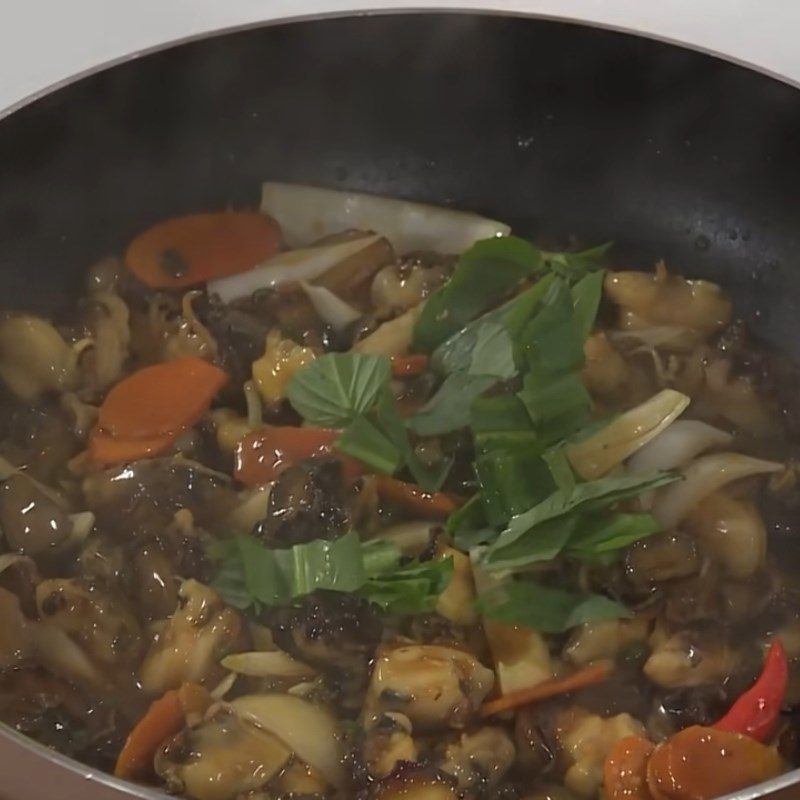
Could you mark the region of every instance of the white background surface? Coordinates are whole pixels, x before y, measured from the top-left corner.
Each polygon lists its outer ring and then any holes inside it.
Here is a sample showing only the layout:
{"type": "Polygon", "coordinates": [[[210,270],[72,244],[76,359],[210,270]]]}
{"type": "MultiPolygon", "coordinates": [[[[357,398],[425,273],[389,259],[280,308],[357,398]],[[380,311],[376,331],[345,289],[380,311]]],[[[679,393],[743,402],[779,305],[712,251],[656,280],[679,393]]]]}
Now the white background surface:
{"type": "Polygon", "coordinates": [[[385,9],[484,9],[573,19],[638,32],[722,54],[800,84],[800,0],[0,0],[0,110],[6,110],[60,82],[109,62],[183,38],[203,35],[211,31],[309,15],[385,9]]]}

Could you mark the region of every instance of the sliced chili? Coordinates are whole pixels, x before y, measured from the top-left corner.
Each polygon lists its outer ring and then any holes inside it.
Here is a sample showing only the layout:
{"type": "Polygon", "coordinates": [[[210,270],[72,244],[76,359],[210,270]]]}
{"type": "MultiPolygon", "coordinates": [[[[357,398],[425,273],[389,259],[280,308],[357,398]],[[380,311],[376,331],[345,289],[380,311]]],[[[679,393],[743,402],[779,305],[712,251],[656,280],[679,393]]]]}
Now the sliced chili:
{"type": "Polygon", "coordinates": [[[782,644],[776,640],[769,648],[761,674],[752,687],[741,695],[734,703],[725,716],[714,725],[715,729],[743,734],[762,742],[766,742],[774,735],[788,687],[788,660],[782,644]]]}

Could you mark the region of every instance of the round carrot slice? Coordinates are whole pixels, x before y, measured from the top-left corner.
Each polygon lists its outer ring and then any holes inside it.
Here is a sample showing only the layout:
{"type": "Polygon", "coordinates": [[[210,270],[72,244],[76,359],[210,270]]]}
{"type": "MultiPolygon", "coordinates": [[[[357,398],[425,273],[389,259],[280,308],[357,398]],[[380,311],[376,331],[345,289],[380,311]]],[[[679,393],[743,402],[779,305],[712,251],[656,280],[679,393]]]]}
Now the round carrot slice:
{"type": "Polygon", "coordinates": [[[654,798],[668,800],[710,800],[747,787],[776,776],[783,771],[783,762],[776,751],[745,735],[699,726],[692,726],[676,734],[650,756],[647,767],[648,786],[654,798]]]}
{"type": "Polygon", "coordinates": [[[280,247],[281,233],[278,224],[271,217],[255,212],[219,212],[198,214],[170,219],[156,225],[137,236],[128,247],[125,258],[126,265],[141,282],[151,288],[177,288],[189,286],[248,270],[276,253],[280,247]]]}
{"type": "Polygon", "coordinates": [[[195,424],[209,407],[214,397],[228,379],[227,373],[200,358],[186,357],[144,368],[123,379],[111,389],[100,408],[98,420],[100,428],[116,439],[154,438],[184,430],[195,424]]]}
{"type": "Polygon", "coordinates": [[[647,785],[647,765],[654,748],[653,743],[638,736],[630,736],[617,741],[612,748],[605,762],[604,769],[604,788],[608,800],[652,800],[653,797],[647,785]]]}

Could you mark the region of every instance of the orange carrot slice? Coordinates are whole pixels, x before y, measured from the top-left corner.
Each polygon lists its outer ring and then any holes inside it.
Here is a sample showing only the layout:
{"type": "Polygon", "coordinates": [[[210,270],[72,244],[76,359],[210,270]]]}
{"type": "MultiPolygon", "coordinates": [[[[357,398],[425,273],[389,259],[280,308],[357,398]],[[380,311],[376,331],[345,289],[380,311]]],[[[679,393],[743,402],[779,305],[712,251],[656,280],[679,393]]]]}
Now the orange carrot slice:
{"type": "Polygon", "coordinates": [[[144,368],[123,379],[111,389],[100,408],[98,420],[100,429],[117,439],[150,439],[182,431],[194,425],[207,410],[216,394],[228,379],[227,373],[200,358],[186,357],[144,368]]]}
{"type": "MultiPolygon", "coordinates": [[[[341,435],[339,431],[328,429],[285,426],[275,426],[254,431],[246,435],[238,444],[235,455],[235,477],[246,485],[252,487],[266,484],[275,479],[282,469],[291,464],[307,458],[331,453],[336,439],[341,435]]],[[[352,480],[364,473],[363,466],[356,460],[343,456],[337,456],[343,462],[346,479],[352,480]]]]}
{"type": "Polygon", "coordinates": [[[457,503],[447,494],[440,492],[427,492],[417,485],[404,482],[385,475],[378,475],[376,479],[376,488],[379,496],[383,500],[403,506],[408,510],[423,517],[444,518],[457,509],[457,503]]]}
{"type": "Polygon", "coordinates": [[[559,695],[566,694],[601,682],[607,679],[611,672],[611,662],[601,662],[588,667],[563,678],[556,678],[539,683],[529,688],[509,693],[501,697],[484,703],[481,709],[481,716],[489,716],[510,710],[559,695]]]}
{"type": "Polygon", "coordinates": [[[280,245],[281,233],[277,222],[268,216],[254,212],[221,212],[198,214],[170,219],[156,225],[137,236],[128,247],[125,258],[126,265],[142,283],[151,288],[177,288],[189,286],[248,270],[276,253],[280,245]]]}
{"type": "Polygon", "coordinates": [[[607,800],[654,800],[647,784],[647,768],[649,759],[655,748],[652,742],[637,736],[630,736],[619,740],[613,746],[606,759],[604,766],[604,789],[607,800]]]}
{"type": "Polygon", "coordinates": [[[89,458],[95,465],[104,466],[129,462],[162,454],[167,451],[178,437],[179,433],[170,433],[156,437],[137,439],[116,439],[98,428],[91,430],[89,438],[88,452],[89,458]]]}
{"type": "Polygon", "coordinates": [[[185,713],[180,697],[179,690],[169,690],[160,698],[152,703],[145,714],[131,731],[116,761],[114,773],[119,778],[132,779],[147,775],[152,769],[152,761],[160,745],[167,739],[176,734],[183,728],[185,721],[185,713]]]}
{"type": "Polygon", "coordinates": [[[655,750],[648,760],[647,771],[648,786],[653,797],[666,800],[711,800],[776,776],[784,770],[782,759],[775,750],[745,735],[698,726],[692,726],[676,734],[655,750]]]}
{"type": "Polygon", "coordinates": [[[429,364],[428,356],[423,354],[413,354],[405,356],[395,356],[391,357],[391,363],[392,375],[397,378],[406,378],[415,377],[422,374],[427,371],[429,364]]]}

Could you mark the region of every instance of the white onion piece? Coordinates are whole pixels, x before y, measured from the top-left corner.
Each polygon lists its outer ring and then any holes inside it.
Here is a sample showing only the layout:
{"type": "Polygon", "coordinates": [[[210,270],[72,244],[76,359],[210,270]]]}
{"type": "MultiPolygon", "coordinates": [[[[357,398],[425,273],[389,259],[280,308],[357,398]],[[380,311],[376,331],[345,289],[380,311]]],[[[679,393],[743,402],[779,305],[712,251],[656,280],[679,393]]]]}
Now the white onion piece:
{"type": "Polygon", "coordinates": [[[341,299],[330,290],[322,286],[313,286],[303,280],[300,285],[314,307],[320,318],[328,324],[338,333],[363,315],[360,312],[341,299]]]}
{"type": "Polygon", "coordinates": [[[370,538],[373,541],[388,541],[396,546],[402,555],[419,555],[430,546],[433,533],[438,528],[442,528],[439,524],[424,520],[411,520],[405,522],[397,523],[383,528],[370,538]]]}
{"type": "Polygon", "coordinates": [[[703,456],[695,460],[684,470],[683,479],[665,487],[658,492],[652,510],[653,516],[663,529],[670,529],[678,525],[701,500],[731,482],[753,475],[777,472],[784,468],[783,464],[763,460],[737,453],[725,452],[703,456]]]}
{"type": "Polygon", "coordinates": [[[666,429],[689,405],[690,397],[671,389],[664,389],[643,403],[625,412],[599,431],[586,439],[566,447],[566,454],[573,468],[584,480],[594,480],[603,476],[666,429]]]}
{"type": "Polygon", "coordinates": [[[303,249],[290,250],[279,254],[248,271],[211,281],[206,285],[209,295],[216,294],[225,303],[241,298],[248,297],[258,290],[274,288],[286,283],[314,280],[343,261],[366,249],[383,237],[375,235],[371,235],[332,244],[303,249]]]}
{"type": "Polygon", "coordinates": [[[728,445],[733,439],[732,435],[701,421],[691,420],[678,420],[660,433],[631,457],[627,464],[628,472],[634,474],[649,474],[660,471],[667,471],[683,467],[699,455],[709,449],[728,445]]]}
{"type": "Polygon", "coordinates": [[[457,254],[467,249],[478,240],[510,234],[510,226],[471,213],[419,203],[367,194],[286,183],[268,182],[263,184],[261,210],[278,221],[288,247],[304,247],[325,236],[348,230],[369,230],[381,232],[400,253],[418,250],[457,254]]]}
{"type": "Polygon", "coordinates": [[[50,623],[44,622],[37,622],[30,625],[31,640],[36,657],[41,664],[56,675],[63,675],[79,683],[99,688],[104,687],[106,682],[81,648],[61,629],[50,623]]]}
{"type": "Polygon", "coordinates": [[[321,773],[329,783],[341,790],[347,781],[342,762],[343,755],[341,726],[337,719],[325,709],[302,698],[287,694],[271,693],[245,696],[232,700],[231,705],[239,714],[283,741],[303,761],[321,773]]]}
{"type": "Polygon", "coordinates": [[[315,671],[312,667],[293,658],[282,651],[275,650],[266,652],[253,651],[234,654],[229,655],[222,659],[222,666],[235,673],[256,677],[267,678],[271,677],[292,678],[309,677],[314,675],[315,671]]]}

